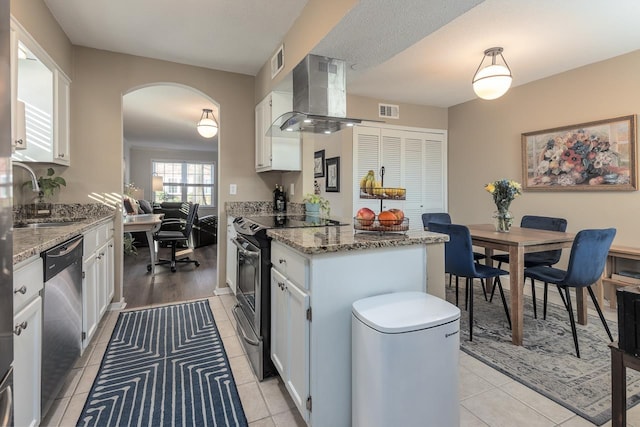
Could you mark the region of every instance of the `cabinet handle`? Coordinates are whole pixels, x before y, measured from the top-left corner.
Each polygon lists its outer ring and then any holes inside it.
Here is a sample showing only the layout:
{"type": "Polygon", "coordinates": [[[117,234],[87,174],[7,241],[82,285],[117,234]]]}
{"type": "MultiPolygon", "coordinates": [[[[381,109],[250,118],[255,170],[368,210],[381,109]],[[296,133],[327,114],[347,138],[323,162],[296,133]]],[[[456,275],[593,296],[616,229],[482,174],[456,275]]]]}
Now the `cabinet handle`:
{"type": "Polygon", "coordinates": [[[283,258],[279,259],[279,263],[282,264],[286,264],[286,259],[281,259],[283,258]]]}
{"type": "Polygon", "coordinates": [[[59,156],[60,158],[64,158],[64,153],[60,153],[59,156]]]}
{"type": "Polygon", "coordinates": [[[14,330],[14,334],[17,336],[21,335],[22,330],[26,329],[28,325],[28,323],[29,322],[25,321],[15,326],[14,330]]]}
{"type": "Polygon", "coordinates": [[[113,244],[109,244],[109,246],[110,248],[114,246],[113,244]]]}
{"type": "Polygon", "coordinates": [[[16,145],[23,145],[23,139],[21,138],[19,139],[18,139],[14,142],[16,142],[16,145]]]}
{"type": "Polygon", "coordinates": [[[14,290],[14,294],[18,294],[19,293],[25,295],[27,291],[27,287],[23,285],[19,288],[14,290]]]}

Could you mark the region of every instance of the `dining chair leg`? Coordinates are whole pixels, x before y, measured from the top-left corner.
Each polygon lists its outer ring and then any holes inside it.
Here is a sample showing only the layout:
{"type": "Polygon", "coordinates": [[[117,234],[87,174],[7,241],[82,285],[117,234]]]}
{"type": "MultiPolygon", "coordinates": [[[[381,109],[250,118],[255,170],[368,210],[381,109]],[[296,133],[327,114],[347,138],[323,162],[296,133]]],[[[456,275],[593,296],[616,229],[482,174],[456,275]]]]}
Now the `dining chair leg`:
{"type": "Polygon", "coordinates": [[[459,279],[457,275],[455,280],[456,294],[456,306],[459,306],[459,279]]]}
{"type": "Polygon", "coordinates": [[[509,329],[512,329],[512,327],[509,310],[508,307],[503,289],[499,276],[496,276],[494,280],[494,286],[497,285],[500,292],[501,297],[506,316],[508,321],[509,327],[509,329]]]}
{"type": "Polygon", "coordinates": [[[613,342],[613,340],[612,335],[598,303],[593,291],[589,285],[587,289],[589,293],[600,318],[605,329],[611,342],[613,342]]]}
{"type": "Polygon", "coordinates": [[[533,305],[534,318],[537,319],[537,305],[536,300],[535,285],[534,281],[535,282],[533,278],[531,278],[531,279],[532,301],[533,305]]]}
{"type": "Polygon", "coordinates": [[[559,285],[556,285],[562,301],[566,309],[567,309],[567,303],[562,291],[562,290],[559,285]]]}
{"type": "Polygon", "coordinates": [[[484,279],[480,279],[481,284],[485,301],[488,301],[487,293],[485,287],[485,283],[484,279]]]}
{"type": "Polygon", "coordinates": [[[449,274],[449,282],[448,284],[450,288],[452,285],[452,274],[449,274]]]}
{"type": "Polygon", "coordinates": [[[580,358],[579,348],[576,328],[575,321],[572,308],[570,295],[570,291],[568,287],[565,287],[566,297],[567,304],[566,305],[569,315],[570,321],[573,337],[577,357],[580,358]]]}
{"type": "Polygon", "coordinates": [[[469,297],[469,335],[470,339],[468,340],[472,341],[473,335],[473,283],[471,278],[467,278],[467,285],[469,297]]]}
{"type": "Polygon", "coordinates": [[[465,278],[465,310],[469,311],[468,310],[469,294],[469,278],[465,278]]]}
{"type": "MultiPolygon", "coordinates": [[[[546,320],[547,308],[548,288],[548,284],[546,281],[544,284],[544,291],[543,310],[543,319],[546,320]]],[[[531,279],[532,281],[534,280],[532,279],[531,279]]]]}
{"type": "Polygon", "coordinates": [[[495,281],[492,287],[492,290],[490,295],[489,302],[492,302],[496,288],[496,286],[495,281]]]}

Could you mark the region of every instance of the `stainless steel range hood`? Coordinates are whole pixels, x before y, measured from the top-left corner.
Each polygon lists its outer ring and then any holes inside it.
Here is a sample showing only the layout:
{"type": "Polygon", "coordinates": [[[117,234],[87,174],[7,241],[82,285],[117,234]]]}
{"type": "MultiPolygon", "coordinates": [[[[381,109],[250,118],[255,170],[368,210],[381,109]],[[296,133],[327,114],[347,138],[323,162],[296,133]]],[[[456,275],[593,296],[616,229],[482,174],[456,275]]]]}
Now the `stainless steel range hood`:
{"type": "Polygon", "coordinates": [[[271,135],[290,136],[292,132],[304,132],[329,134],[339,131],[345,127],[349,127],[361,123],[362,119],[346,118],[346,63],[342,60],[309,54],[293,69],[293,111],[285,113],[276,119],[270,130],[271,135]]]}

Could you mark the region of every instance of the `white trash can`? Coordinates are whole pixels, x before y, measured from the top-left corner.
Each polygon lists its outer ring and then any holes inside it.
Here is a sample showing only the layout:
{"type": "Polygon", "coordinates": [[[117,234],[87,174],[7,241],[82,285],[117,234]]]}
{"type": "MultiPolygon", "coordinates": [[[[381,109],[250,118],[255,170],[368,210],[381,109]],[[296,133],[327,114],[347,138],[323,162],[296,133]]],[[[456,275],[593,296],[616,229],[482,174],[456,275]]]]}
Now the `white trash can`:
{"type": "Polygon", "coordinates": [[[450,427],[459,426],[458,369],[459,349],[459,308],[437,297],[421,292],[400,292],[370,297],[356,301],[352,307],[352,421],[354,427],[425,426],[450,427]]]}

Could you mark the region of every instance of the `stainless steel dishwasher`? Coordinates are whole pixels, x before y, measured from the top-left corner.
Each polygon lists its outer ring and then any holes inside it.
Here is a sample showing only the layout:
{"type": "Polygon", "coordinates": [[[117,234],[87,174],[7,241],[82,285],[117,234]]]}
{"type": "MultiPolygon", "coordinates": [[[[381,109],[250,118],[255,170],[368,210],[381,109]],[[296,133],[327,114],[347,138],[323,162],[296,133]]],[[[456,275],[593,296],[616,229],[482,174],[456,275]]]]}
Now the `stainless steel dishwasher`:
{"type": "Polygon", "coordinates": [[[54,247],[41,254],[44,264],[43,313],[42,348],[41,414],[44,417],[63,385],[68,374],[81,354],[82,340],[82,272],[83,236],[78,236],[54,247]]]}

